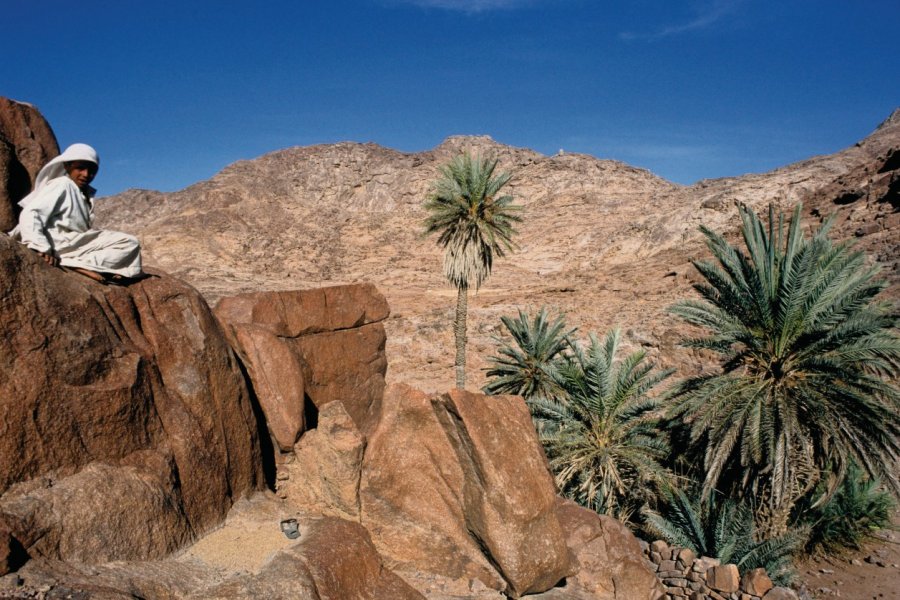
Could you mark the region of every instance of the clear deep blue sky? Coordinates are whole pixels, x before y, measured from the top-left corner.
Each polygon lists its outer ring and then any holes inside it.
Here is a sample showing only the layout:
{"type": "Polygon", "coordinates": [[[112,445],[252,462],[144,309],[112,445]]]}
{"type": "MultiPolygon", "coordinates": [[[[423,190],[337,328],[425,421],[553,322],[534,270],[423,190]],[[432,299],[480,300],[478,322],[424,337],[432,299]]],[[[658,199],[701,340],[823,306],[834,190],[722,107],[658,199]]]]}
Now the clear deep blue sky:
{"type": "Polygon", "coordinates": [[[8,0],[2,5],[0,95],[35,104],[50,122],[62,146],[80,140],[98,147],[103,164],[96,183],[102,196],[133,187],[172,191],[210,177],[229,163],[291,146],[342,141],[374,142],[407,152],[429,149],[453,134],[486,134],[503,143],[554,153],[559,149],[621,160],[680,183],[767,170],[812,156],[837,151],[864,137],[900,103],[900,53],[897,49],[900,0],[631,0],[284,0],[259,2],[115,0],[102,1],[8,0]]]}

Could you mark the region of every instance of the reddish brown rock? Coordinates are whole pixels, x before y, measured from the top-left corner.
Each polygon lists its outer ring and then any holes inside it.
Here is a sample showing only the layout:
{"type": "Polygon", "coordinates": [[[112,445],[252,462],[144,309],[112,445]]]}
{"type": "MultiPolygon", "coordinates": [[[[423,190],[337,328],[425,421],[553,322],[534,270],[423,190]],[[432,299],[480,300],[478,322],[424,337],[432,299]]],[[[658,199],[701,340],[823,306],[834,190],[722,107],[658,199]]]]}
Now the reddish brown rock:
{"type": "Polygon", "coordinates": [[[774,587],[764,596],[764,600],[798,600],[798,594],[790,588],[782,587],[774,587]]]}
{"type": "Polygon", "coordinates": [[[279,467],[279,494],[287,498],[290,504],[308,513],[330,514],[350,519],[359,519],[359,488],[365,440],[340,402],[333,402],[323,407],[319,414],[318,427],[306,433],[296,445],[294,460],[279,467]]]}
{"type": "Polygon", "coordinates": [[[384,298],[372,284],[336,286],[305,290],[251,293],[221,299],[216,308],[216,314],[230,325],[249,324],[255,325],[280,337],[294,338],[306,335],[350,329],[382,321],[389,315],[389,309],[384,298]]]}
{"type": "Polygon", "coordinates": [[[770,590],[775,586],[764,568],[757,568],[744,573],[741,579],[740,589],[748,594],[759,597],[763,597],[770,590]]]}
{"type": "Polygon", "coordinates": [[[0,414],[0,506],[40,535],[39,539],[21,539],[31,555],[76,556],[89,560],[160,557],[221,521],[234,499],[259,486],[262,478],[255,420],[238,364],[208,306],[194,289],[162,273],[127,287],[106,287],[78,275],[47,266],[35,254],[0,234],[0,414]],[[145,532],[148,517],[159,523],[158,532],[145,532]]]}
{"type": "Polygon", "coordinates": [[[31,105],[0,97],[0,232],[5,232],[15,226],[18,210],[16,203],[29,193],[37,173],[44,164],[59,154],[58,143],[49,125],[37,108],[31,105]]]}
{"type": "Polygon", "coordinates": [[[740,582],[740,575],[737,566],[733,564],[727,564],[712,567],[707,571],[706,578],[708,586],[714,590],[728,594],[738,591],[740,582]]]}
{"type": "Polygon", "coordinates": [[[513,597],[549,589],[569,573],[568,554],[555,510],[555,488],[522,398],[507,396],[489,397],[457,391],[433,398],[406,386],[392,386],[386,393],[379,422],[370,437],[364,461],[360,495],[362,524],[370,531],[379,549],[399,571],[424,571],[459,580],[465,590],[473,579],[513,597]]]}
{"type": "Polygon", "coordinates": [[[584,591],[600,600],[655,600],[665,596],[665,589],[656,577],[647,567],[637,539],[624,525],[612,518],[599,515],[568,500],[560,499],[557,511],[573,561],[574,575],[567,580],[567,585],[584,591]]]}
{"type": "Polygon", "coordinates": [[[240,352],[257,398],[264,413],[269,432],[281,451],[289,451],[305,428],[305,384],[303,376],[305,364],[292,344],[267,331],[240,327],[233,331],[233,347],[240,352]]]}
{"type": "Polygon", "coordinates": [[[385,567],[368,534],[359,524],[335,518],[325,518],[312,524],[305,533],[297,551],[303,554],[304,562],[316,584],[316,590],[322,600],[339,600],[356,597],[361,600],[424,600],[423,596],[408,585],[394,573],[385,567]]]}
{"type": "Polygon", "coordinates": [[[372,284],[363,284],[297,291],[246,294],[221,299],[216,308],[216,315],[224,326],[232,344],[244,363],[274,439],[281,451],[290,451],[304,429],[305,397],[318,409],[336,400],[340,400],[359,428],[364,431],[376,415],[383,390],[387,361],[384,353],[385,335],[382,322],[389,314],[386,301],[372,284]]]}
{"type": "Polygon", "coordinates": [[[696,557],[696,555],[694,551],[688,548],[681,548],[677,555],[677,559],[686,567],[691,567],[696,557]]]}

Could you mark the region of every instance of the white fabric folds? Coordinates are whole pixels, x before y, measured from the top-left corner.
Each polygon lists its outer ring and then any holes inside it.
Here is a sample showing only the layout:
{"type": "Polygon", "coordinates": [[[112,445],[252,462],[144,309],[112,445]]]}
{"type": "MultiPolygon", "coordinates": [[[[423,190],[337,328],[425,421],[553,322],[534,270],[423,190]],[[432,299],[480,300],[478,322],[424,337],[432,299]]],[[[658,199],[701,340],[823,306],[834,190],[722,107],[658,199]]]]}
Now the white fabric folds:
{"type": "Polygon", "coordinates": [[[94,190],[88,186],[84,192],[65,174],[64,163],[72,161],[87,161],[99,165],[99,157],[92,147],[85,144],[73,144],[62,154],[43,167],[36,178],[35,189],[19,203],[22,208],[17,226],[9,234],[33,250],[58,257],[61,265],[128,277],[138,277],[142,272],[140,243],[135,237],[121,232],[92,229],[94,190]]]}

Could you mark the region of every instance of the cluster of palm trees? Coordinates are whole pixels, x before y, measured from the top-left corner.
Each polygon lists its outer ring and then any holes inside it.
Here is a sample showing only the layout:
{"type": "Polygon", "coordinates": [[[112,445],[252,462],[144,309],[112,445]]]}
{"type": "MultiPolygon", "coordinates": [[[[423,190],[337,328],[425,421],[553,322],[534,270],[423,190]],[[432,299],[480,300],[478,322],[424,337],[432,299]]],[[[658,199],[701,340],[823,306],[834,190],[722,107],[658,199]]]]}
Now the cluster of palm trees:
{"type": "MultiPolygon", "coordinates": [[[[522,313],[501,319],[512,340],[502,342],[488,372],[487,393],[521,394],[530,408],[561,492],[586,506],[625,519],[636,518],[659,532],[668,516],[678,516],[678,503],[705,515],[716,506],[737,506],[728,515],[751,515],[755,542],[778,545],[803,517],[825,507],[851,472],[880,484],[900,497],[897,468],[900,457],[900,344],[897,308],[876,298],[886,285],[862,253],[828,238],[830,219],[808,237],[801,230],[801,207],[796,207],[788,223],[770,207],[767,224],[748,207],[739,206],[743,247],[730,244],[721,234],[702,227],[712,260],[693,262],[703,280],[694,286],[698,297],[677,303],[670,311],[697,332],[683,345],[704,350],[717,367],[713,372],[677,381],[661,389],[673,373],[656,369],[641,351],[621,356],[618,330],[579,343],[561,315],[551,318],[545,308],[532,317],[522,313]],[[680,491],[697,483],[698,493],[694,505],[680,491]]],[[[520,218],[510,195],[498,195],[511,176],[496,172],[497,161],[463,154],[444,167],[426,206],[430,213],[427,228],[445,249],[444,274],[458,290],[456,329],[458,387],[465,386],[465,296],[470,285],[479,286],[490,273],[494,258],[513,248],[514,225],[520,218]]]]}

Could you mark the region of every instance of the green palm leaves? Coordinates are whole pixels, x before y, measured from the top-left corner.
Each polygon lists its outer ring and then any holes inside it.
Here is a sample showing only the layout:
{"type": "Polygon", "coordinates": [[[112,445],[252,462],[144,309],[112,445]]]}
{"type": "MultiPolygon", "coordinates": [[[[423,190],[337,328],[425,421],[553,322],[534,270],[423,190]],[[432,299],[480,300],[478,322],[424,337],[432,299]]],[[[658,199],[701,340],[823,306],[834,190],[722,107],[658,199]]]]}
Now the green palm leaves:
{"type": "Polygon", "coordinates": [[[780,585],[787,584],[792,575],[791,562],[792,554],[801,547],[804,537],[802,531],[795,531],[769,540],[759,540],[756,534],[753,513],[746,505],[714,493],[705,501],[701,501],[701,494],[695,492],[691,498],[683,490],[675,489],[670,492],[662,513],[647,509],[643,511],[646,521],[645,528],[654,535],[662,537],[675,546],[692,549],[698,556],[707,556],[719,559],[723,564],[734,563],[742,573],[757,568],[765,568],[769,576],[780,585]]]}
{"type": "Polygon", "coordinates": [[[457,288],[479,287],[490,274],[495,256],[502,257],[506,251],[513,248],[512,236],[516,233],[513,225],[521,219],[515,213],[520,207],[513,205],[511,195],[498,195],[512,178],[507,172],[496,173],[498,160],[472,156],[467,153],[455,157],[440,169],[441,177],[432,184],[432,192],[425,205],[430,214],[426,220],[426,234],[438,233],[437,243],[445,249],[444,274],[448,281],[457,288]]]}
{"type": "Polygon", "coordinates": [[[788,230],[770,207],[768,228],[749,208],[739,207],[746,253],[730,245],[722,236],[702,227],[716,262],[694,262],[705,281],[695,286],[703,300],[680,302],[671,310],[688,322],[707,330],[707,335],[686,341],[687,345],[717,354],[723,367],[720,373],[695,377],[682,383],[672,415],[682,417],[690,426],[692,441],[705,445],[705,495],[721,484],[758,502],[757,515],[770,535],[785,531],[793,504],[813,490],[824,471],[835,471],[839,482],[852,458],[900,492],[894,466],[900,454],[900,392],[882,377],[897,377],[900,360],[900,342],[892,330],[897,320],[888,307],[873,301],[885,285],[873,279],[877,270],[866,265],[864,256],[843,244],[833,245],[827,237],[828,222],[808,240],[800,231],[800,207],[795,210],[788,230]]]}
{"type": "Polygon", "coordinates": [[[495,255],[500,257],[513,248],[512,236],[516,233],[513,225],[521,219],[515,212],[521,207],[512,204],[513,198],[509,195],[498,195],[509,182],[512,176],[506,172],[496,173],[498,160],[472,156],[466,153],[456,157],[440,169],[441,177],[432,184],[432,191],[424,207],[430,213],[425,222],[426,234],[438,233],[437,242],[444,250],[443,272],[448,281],[457,288],[457,302],[454,329],[456,344],[456,386],[461,389],[465,387],[465,358],[467,295],[468,288],[474,284],[477,289],[490,275],[495,255]]]}
{"type": "Polygon", "coordinates": [[[671,371],[657,371],[640,350],[618,360],[620,338],[618,330],[613,330],[602,340],[592,335],[587,349],[575,344],[570,359],[561,365],[556,381],[566,394],[563,402],[535,398],[530,404],[560,491],[584,505],[623,518],[654,497],[670,481],[671,473],[660,464],[669,453],[669,446],[657,431],[659,399],[648,394],[652,389],[670,375],[671,371]]]}
{"type": "Polygon", "coordinates": [[[566,330],[565,320],[561,315],[551,320],[543,306],[531,322],[523,311],[519,310],[517,318],[502,316],[501,321],[513,338],[514,345],[502,345],[498,350],[498,356],[488,358],[494,365],[486,373],[489,381],[482,389],[489,394],[511,394],[520,395],[527,399],[538,398],[557,399],[561,397],[562,389],[557,381],[557,368],[563,359],[563,354],[570,346],[568,338],[577,330],[566,330]]]}
{"type": "Polygon", "coordinates": [[[660,463],[669,453],[669,446],[657,430],[660,400],[651,396],[652,390],[672,372],[655,370],[640,350],[620,359],[620,334],[613,330],[602,340],[591,334],[587,348],[568,340],[575,330],[567,330],[562,317],[550,320],[544,308],[531,320],[520,310],[518,319],[504,318],[503,322],[512,335],[515,344],[501,347],[488,374],[492,378],[484,389],[489,393],[518,393],[525,396],[561,492],[583,505],[624,520],[644,504],[651,501],[663,486],[671,482],[671,473],[660,463]]]}

